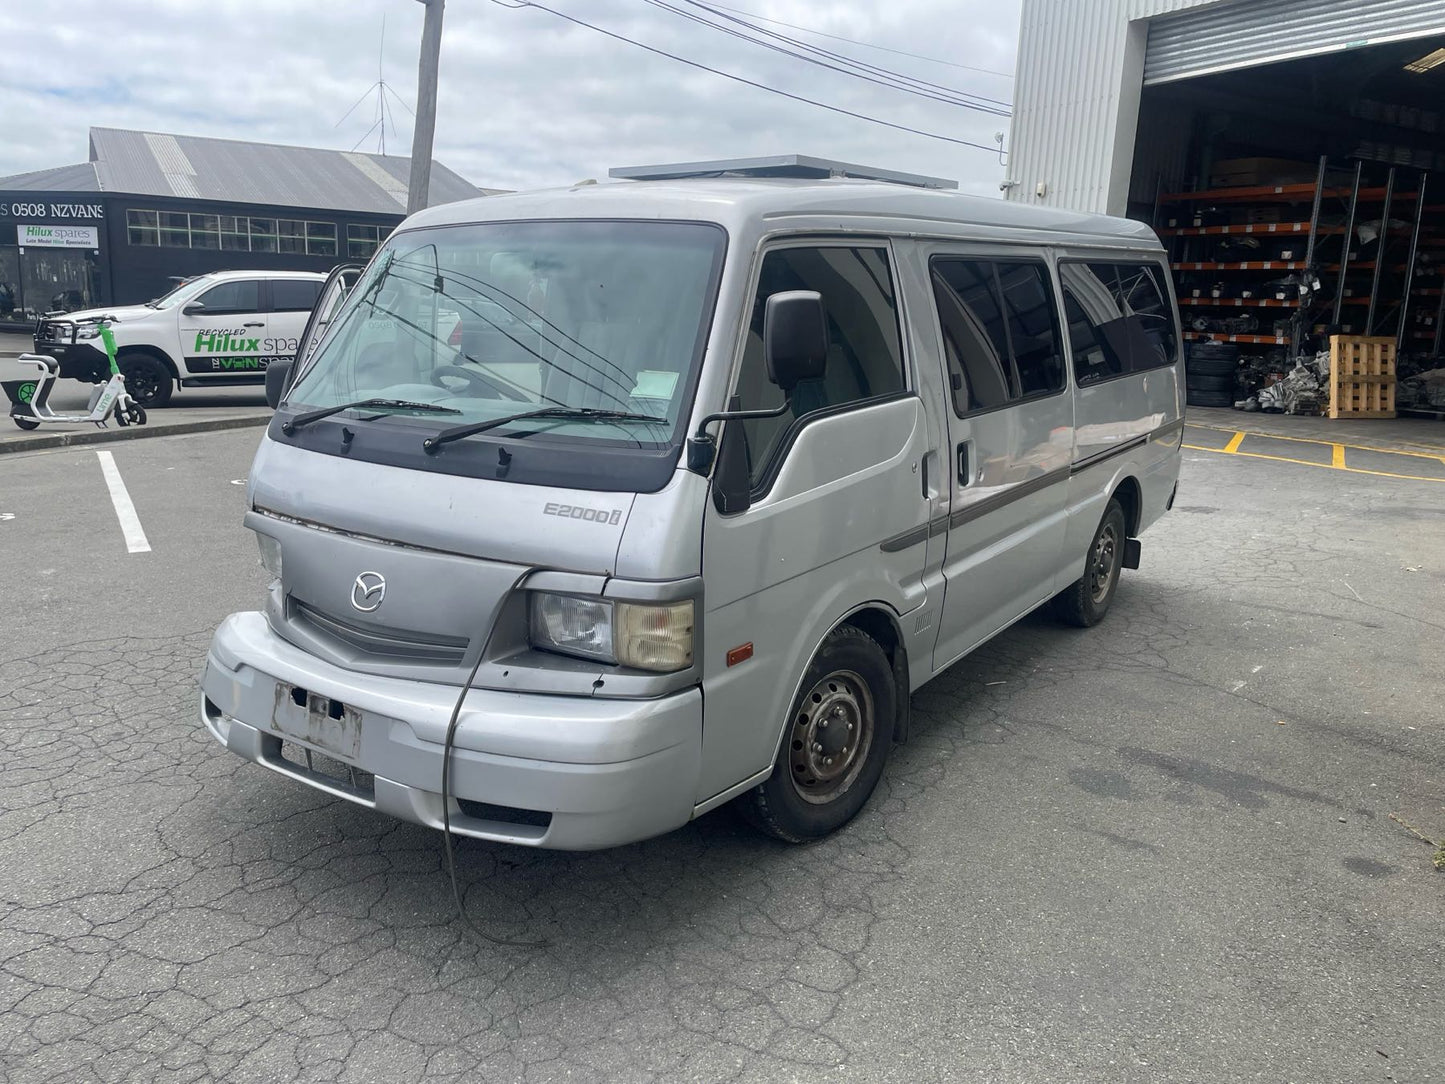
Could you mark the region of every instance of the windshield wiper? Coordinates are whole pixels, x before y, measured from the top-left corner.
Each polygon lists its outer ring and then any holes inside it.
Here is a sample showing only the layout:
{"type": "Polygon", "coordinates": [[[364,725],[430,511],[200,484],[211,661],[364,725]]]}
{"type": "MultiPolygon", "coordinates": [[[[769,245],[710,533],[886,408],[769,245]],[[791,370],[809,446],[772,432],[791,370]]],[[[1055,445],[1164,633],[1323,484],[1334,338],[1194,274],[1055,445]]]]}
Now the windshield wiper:
{"type": "Polygon", "coordinates": [[[286,420],[281,427],[284,434],[290,436],[298,429],[317,421],[349,409],[375,408],[403,409],[442,414],[461,414],[461,410],[441,405],[387,398],[371,398],[303,413],[286,420]]]}
{"type": "Polygon", "coordinates": [[[424,440],[423,447],[426,452],[433,454],[444,444],[517,421],[535,418],[550,418],[571,420],[624,421],[636,421],[665,424],[665,420],[655,416],[623,411],[592,408],[555,406],[504,416],[491,420],[452,427],[424,440]]]}

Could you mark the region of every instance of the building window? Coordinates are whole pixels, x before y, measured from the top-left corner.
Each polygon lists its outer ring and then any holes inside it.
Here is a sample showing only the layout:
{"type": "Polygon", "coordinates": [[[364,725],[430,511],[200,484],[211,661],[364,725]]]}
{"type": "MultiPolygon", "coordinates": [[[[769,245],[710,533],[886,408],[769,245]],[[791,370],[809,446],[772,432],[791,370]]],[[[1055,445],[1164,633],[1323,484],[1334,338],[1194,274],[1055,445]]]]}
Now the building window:
{"type": "Polygon", "coordinates": [[[305,254],[305,226],[304,222],[293,220],[277,220],[276,225],[278,240],[278,251],[283,254],[305,254]]]}
{"type": "Polygon", "coordinates": [[[249,230],[250,250],[254,252],[261,252],[274,253],[278,251],[277,223],[275,219],[253,217],[248,220],[249,230]]]}
{"type": "Polygon", "coordinates": [[[158,215],[156,211],[146,210],[127,210],[128,241],[130,245],[149,246],[159,246],[158,215]]]}
{"type": "Polygon", "coordinates": [[[306,251],[307,255],[335,257],[337,253],[337,229],[335,223],[306,222],[306,251]]]}
{"type": "MultiPolygon", "coordinates": [[[[334,257],[337,253],[337,226],[333,223],[255,217],[127,209],[128,240],[131,245],[272,253],[334,257]]],[[[376,246],[376,227],[372,227],[372,251],[376,246]]],[[[369,227],[350,227],[355,230],[369,227]]]]}
{"type": "Polygon", "coordinates": [[[219,216],[220,248],[227,251],[250,251],[249,219],[243,216],[219,216]]]}
{"type": "Polygon", "coordinates": [[[166,247],[190,248],[189,226],[189,215],[185,213],[169,212],[159,212],[160,232],[160,245],[166,247]]]}
{"type": "Polygon", "coordinates": [[[347,224],[347,255],[349,259],[368,260],[375,252],[383,239],[382,227],[371,225],[347,224]]]}

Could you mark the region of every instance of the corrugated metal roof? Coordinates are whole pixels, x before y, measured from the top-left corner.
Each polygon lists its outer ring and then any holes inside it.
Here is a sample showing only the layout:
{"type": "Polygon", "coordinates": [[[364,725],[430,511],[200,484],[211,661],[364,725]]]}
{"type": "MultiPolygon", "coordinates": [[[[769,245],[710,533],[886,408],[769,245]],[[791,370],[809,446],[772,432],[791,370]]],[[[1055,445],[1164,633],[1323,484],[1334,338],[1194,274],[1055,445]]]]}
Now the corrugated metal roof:
{"type": "Polygon", "coordinates": [[[18,174],[0,178],[0,190],[14,191],[59,192],[93,192],[101,190],[94,164],[87,162],[78,164],[58,167],[18,174]]]}
{"type": "MultiPolygon", "coordinates": [[[[394,215],[405,211],[405,192],[410,170],[410,158],[352,153],[333,150],[105,128],[90,129],[90,163],[0,179],[0,187],[39,191],[97,191],[288,207],[359,211],[394,215]]],[[[484,192],[437,162],[432,165],[430,201],[432,205],[477,197],[484,192]]]]}

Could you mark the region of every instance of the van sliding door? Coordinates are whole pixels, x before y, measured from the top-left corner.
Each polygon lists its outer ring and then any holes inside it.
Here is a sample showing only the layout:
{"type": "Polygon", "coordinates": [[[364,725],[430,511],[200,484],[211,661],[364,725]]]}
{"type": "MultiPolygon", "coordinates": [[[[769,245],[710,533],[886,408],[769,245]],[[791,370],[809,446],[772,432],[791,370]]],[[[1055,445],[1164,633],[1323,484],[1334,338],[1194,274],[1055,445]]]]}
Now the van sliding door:
{"type": "Polygon", "coordinates": [[[933,662],[939,670],[1050,596],[1061,564],[1066,523],[1065,500],[1073,442],[1073,407],[1067,385],[1064,350],[1049,267],[1041,257],[1022,257],[1007,250],[959,252],[939,249],[933,253],[929,267],[943,356],[951,389],[947,451],[953,469],[944,566],[945,592],[933,662]]]}

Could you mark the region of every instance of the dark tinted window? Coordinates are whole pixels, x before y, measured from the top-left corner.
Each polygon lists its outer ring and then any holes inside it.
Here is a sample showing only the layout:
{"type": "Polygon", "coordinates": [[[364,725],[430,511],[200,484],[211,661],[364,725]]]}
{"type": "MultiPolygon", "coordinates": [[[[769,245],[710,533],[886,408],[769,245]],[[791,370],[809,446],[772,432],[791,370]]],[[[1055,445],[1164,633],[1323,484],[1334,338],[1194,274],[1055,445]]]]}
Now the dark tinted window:
{"type": "Polygon", "coordinates": [[[272,293],[272,307],[274,311],[285,312],[310,311],[314,306],[321,287],[321,282],[310,280],[273,279],[271,283],[272,293]]]}
{"type": "Polygon", "coordinates": [[[1158,265],[1146,264],[1066,262],[1060,267],[1076,382],[1082,385],[1173,363],[1177,348],[1174,319],[1158,265]]]}
{"type": "Polygon", "coordinates": [[[1023,398],[1056,392],[1064,387],[1064,369],[1050,284],[1044,264],[942,257],[932,261],[932,280],[956,411],[960,415],[995,409],[1023,398]]]}
{"type": "Polygon", "coordinates": [[[253,313],[259,311],[260,305],[258,284],[257,280],[237,280],[219,284],[204,292],[197,300],[204,304],[209,314],[242,313],[253,313]]]}
{"type": "Polygon", "coordinates": [[[813,247],[774,250],[765,255],[750,321],[737,391],[742,409],[760,409],[781,406],[785,398],[779,388],[768,380],[763,353],[763,327],[766,299],[774,293],[796,290],[815,290],[822,295],[830,342],[824,378],[799,384],[792,395],[792,410],[778,418],[745,422],[753,481],[757,484],[796,419],[816,411],[897,393],[906,388],[894,288],[885,247],[813,247]]]}

